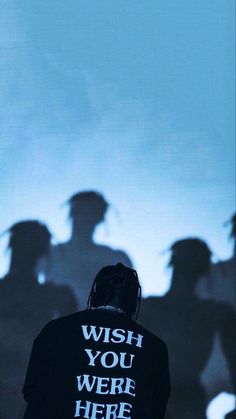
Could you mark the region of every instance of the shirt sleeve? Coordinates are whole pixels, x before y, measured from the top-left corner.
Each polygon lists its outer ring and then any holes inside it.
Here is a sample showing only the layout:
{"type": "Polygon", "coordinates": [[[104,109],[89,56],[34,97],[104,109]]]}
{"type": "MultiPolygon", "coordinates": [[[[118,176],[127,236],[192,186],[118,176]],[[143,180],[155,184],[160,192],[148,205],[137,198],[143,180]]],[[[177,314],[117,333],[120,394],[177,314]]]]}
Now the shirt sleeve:
{"type": "Polygon", "coordinates": [[[45,384],[49,378],[50,372],[50,359],[52,351],[52,343],[53,339],[51,339],[50,326],[49,326],[52,322],[46,326],[36,339],[34,341],[23,388],[23,392],[24,398],[27,404],[26,410],[24,415],[24,419],[35,419],[42,418],[42,410],[45,405],[46,398],[45,389],[45,384]]]}

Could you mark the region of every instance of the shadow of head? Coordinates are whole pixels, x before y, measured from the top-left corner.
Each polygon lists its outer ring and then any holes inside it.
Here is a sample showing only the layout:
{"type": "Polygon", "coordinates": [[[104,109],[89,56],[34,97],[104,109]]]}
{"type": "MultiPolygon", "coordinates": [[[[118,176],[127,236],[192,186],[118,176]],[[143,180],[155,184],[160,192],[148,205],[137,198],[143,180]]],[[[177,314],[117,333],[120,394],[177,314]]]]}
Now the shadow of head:
{"type": "Polygon", "coordinates": [[[72,221],[73,229],[82,229],[94,230],[97,225],[104,221],[105,217],[109,204],[105,199],[102,194],[94,191],[83,191],[75,194],[70,198],[68,202],[70,206],[69,216],[72,221]]]}
{"type": "Polygon", "coordinates": [[[48,254],[50,245],[51,234],[46,226],[38,221],[34,220],[30,220],[28,221],[23,221],[16,223],[10,227],[9,231],[10,235],[9,242],[8,246],[11,252],[11,260],[12,264],[16,264],[19,266],[35,265],[40,258],[48,254]]]}
{"type": "Polygon", "coordinates": [[[211,259],[211,255],[212,253],[207,244],[202,240],[198,238],[187,238],[185,239],[179,240],[173,243],[171,247],[171,256],[169,264],[173,269],[174,273],[190,279],[197,279],[203,275],[208,274],[210,269],[211,259]]]}

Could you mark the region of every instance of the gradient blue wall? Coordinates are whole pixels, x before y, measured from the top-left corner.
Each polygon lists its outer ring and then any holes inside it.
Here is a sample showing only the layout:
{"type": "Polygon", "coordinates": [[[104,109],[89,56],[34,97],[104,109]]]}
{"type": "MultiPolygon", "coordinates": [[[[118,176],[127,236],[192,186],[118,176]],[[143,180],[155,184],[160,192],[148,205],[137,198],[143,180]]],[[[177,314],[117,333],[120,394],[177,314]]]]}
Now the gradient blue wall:
{"type": "MultiPolygon", "coordinates": [[[[231,245],[227,238],[228,232],[222,225],[234,211],[234,52],[234,0],[208,0],[191,1],[187,0],[112,1],[54,0],[47,2],[35,0],[15,1],[1,1],[0,43],[1,49],[1,178],[1,206],[0,231],[7,229],[12,223],[22,219],[39,218],[47,223],[58,241],[65,240],[69,234],[69,227],[66,221],[66,207],[59,207],[71,194],[79,190],[95,189],[103,193],[112,205],[105,225],[98,229],[96,239],[127,251],[139,271],[145,295],[165,293],[169,285],[169,274],[166,270],[167,254],[163,253],[173,241],[181,237],[196,235],[206,239],[217,258],[224,259],[231,255],[231,245]]],[[[1,240],[0,269],[2,275],[7,271],[8,258],[4,251],[6,240],[3,236],[1,240]]]]}

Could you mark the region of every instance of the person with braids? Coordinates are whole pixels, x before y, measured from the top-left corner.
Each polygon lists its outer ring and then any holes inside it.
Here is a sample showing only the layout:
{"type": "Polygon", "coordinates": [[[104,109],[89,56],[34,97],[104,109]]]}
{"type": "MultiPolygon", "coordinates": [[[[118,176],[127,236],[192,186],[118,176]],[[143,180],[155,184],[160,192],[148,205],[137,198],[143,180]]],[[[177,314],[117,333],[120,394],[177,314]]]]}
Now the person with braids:
{"type": "Polygon", "coordinates": [[[104,267],[99,271],[94,280],[85,310],[54,320],[45,326],[34,342],[24,386],[23,391],[27,406],[23,419],[70,419],[74,418],[97,419],[164,419],[170,388],[167,346],[161,339],[149,332],[136,322],[140,306],[141,292],[138,276],[135,270],[119,264],[104,267]]]}

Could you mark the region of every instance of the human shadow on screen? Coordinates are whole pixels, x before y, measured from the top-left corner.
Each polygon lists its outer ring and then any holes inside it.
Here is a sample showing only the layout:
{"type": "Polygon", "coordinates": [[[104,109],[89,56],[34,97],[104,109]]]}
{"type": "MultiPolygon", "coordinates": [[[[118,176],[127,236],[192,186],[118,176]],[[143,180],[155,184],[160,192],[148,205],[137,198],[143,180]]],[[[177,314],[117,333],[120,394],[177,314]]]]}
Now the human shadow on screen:
{"type": "Polygon", "coordinates": [[[88,296],[94,279],[98,271],[105,265],[112,265],[120,262],[127,266],[132,267],[131,261],[125,252],[111,248],[111,247],[95,243],[93,236],[98,225],[104,222],[109,205],[101,193],[93,191],[86,191],[77,193],[70,198],[68,202],[70,209],[69,214],[72,230],[70,239],[66,242],[51,247],[50,257],[46,274],[47,280],[57,283],[66,283],[70,285],[76,293],[80,309],[85,309],[87,305],[88,296]]]}
{"type": "Polygon", "coordinates": [[[231,305],[234,310],[236,310],[236,297],[235,299],[236,291],[236,228],[236,213],[231,218],[225,225],[231,225],[231,231],[230,236],[233,241],[233,251],[232,255],[229,259],[225,260],[221,260],[211,265],[211,276],[210,280],[206,285],[206,281],[201,280],[198,288],[198,294],[203,298],[207,297],[218,301],[226,302],[231,305]]]}
{"type": "Polygon", "coordinates": [[[16,418],[22,408],[23,398],[21,392],[31,349],[34,338],[47,323],[54,318],[76,311],[76,299],[68,286],[59,286],[52,284],[39,284],[37,266],[40,258],[48,252],[51,236],[46,226],[36,221],[23,221],[13,225],[9,230],[10,235],[9,244],[11,255],[9,272],[0,282],[0,358],[1,362],[0,383],[0,406],[1,418],[8,419],[16,418]]]}
{"type": "Polygon", "coordinates": [[[170,266],[173,270],[171,288],[164,297],[152,297],[142,300],[139,321],[150,331],[164,339],[167,343],[169,351],[172,388],[172,393],[169,403],[168,410],[170,419],[205,419],[207,403],[205,391],[200,379],[201,374],[205,367],[212,350],[215,334],[219,332],[224,353],[227,359],[232,375],[235,370],[234,352],[235,348],[234,336],[234,314],[226,304],[212,301],[199,299],[195,292],[196,285],[201,277],[208,274],[210,267],[211,252],[205,242],[196,238],[187,238],[174,243],[171,248],[170,266]]]}
{"type": "MultiPolygon", "coordinates": [[[[213,296],[214,300],[223,300],[228,302],[236,312],[236,212],[226,224],[227,225],[231,224],[231,231],[230,236],[233,241],[233,253],[231,257],[227,260],[218,262],[212,266],[212,285],[211,289],[213,296]]],[[[226,415],[224,419],[236,419],[236,409],[226,415]]],[[[234,389],[233,389],[236,394],[236,384],[235,380],[236,370],[234,374],[235,379],[233,385],[234,389]]],[[[235,331],[234,334],[235,337],[235,331]]]]}
{"type": "Polygon", "coordinates": [[[210,290],[212,297],[217,301],[224,301],[230,304],[235,311],[236,311],[236,255],[236,213],[231,218],[229,222],[224,224],[231,224],[231,231],[230,236],[233,242],[233,250],[232,255],[229,259],[213,264],[211,269],[212,277],[211,285],[210,290]]]}
{"type": "MultiPolygon", "coordinates": [[[[233,239],[233,243],[234,247],[232,256],[228,259],[219,261],[211,264],[210,276],[207,281],[203,277],[199,282],[196,290],[198,296],[202,299],[208,299],[218,302],[223,302],[229,304],[235,313],[236,307],[236,260],[235,247],[236,225],[236,215],[233,215],[227,223],[223,224],[227,226],[231,225],[231,231],[230,238],[233,239]]],[[[216,334],[214,341],[214,347],[205,370],[202,375],[202,381],[206,389],[207,400],[210,401],[218,394],[222,392],[226,392],[231,393],[235,392],[235,380],[230,380],[229,371],[223,359],[222,346],[219,334],[216,334]]]]}

